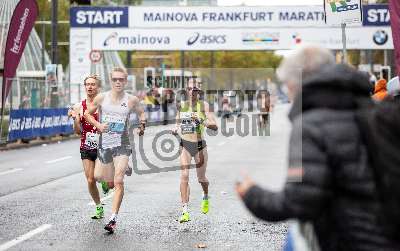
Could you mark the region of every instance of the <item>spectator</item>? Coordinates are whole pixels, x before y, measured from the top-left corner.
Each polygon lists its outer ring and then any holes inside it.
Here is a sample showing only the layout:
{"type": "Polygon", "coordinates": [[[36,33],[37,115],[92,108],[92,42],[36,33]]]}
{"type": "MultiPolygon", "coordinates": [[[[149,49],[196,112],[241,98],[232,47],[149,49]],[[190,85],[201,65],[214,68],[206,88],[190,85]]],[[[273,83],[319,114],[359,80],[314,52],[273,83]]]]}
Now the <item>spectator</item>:
{"type": "Polygon", "coordinates": [[[348,66],[340,65],[333,65],[333,57],[327,50],[314,47],[305,47],[284,60],[278,72],[279,77],[288,87],[290,97],[295,99],[289,117],[293,125],[290,141],[288,179],[282,191],[273,192],[256,185],[248,175],[236,188],[248,209],[259,218],[269,221],[282,221],[296,218],[301,224],[312,223],[320,250],[400,250],[400,241],[388,238],[386,231],[387,226],[379,220],[382,213],[382,206],[378,199],[372,170],[369,166],[366,147],[361,142],[360,133],[354,117],[357,108],[353,98],[369,101],[368,78],[348,66]],[[296,69],[301,69],[303,83],[297,78],[296,69]]]}
{"type": "Polygon", "coordinates": [[[372,96],[374,100],[378,101],[382,101],[387,95],[387,81],[385,79],[381,79],[377,81],[375,85],[374,95],[372,96]]]}

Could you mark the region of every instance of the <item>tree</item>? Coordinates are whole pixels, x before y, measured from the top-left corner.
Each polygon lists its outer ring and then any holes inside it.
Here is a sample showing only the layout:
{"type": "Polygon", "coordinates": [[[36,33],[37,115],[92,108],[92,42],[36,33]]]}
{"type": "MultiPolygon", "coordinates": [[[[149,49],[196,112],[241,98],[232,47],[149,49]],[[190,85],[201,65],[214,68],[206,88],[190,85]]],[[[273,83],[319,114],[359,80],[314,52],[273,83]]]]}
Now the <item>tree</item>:
{"type": "MultiPolygon", "coordinates": [[[[37,0],[38,5],[39,9],[39,15],[37,19],[43,21],[51,21],[51,1],[45,0],[37,0]]],[[[69,1],[58,1],[58,20],[61,21],[69,20],[69,11],[70,5],[69,1]]],[[[41,38],[42,28],[45,27],[45,48],[48,53],[51,49],[50,41],[51,43],[51,29],[50,25],[46,25],[36,24],[35,28],[41,38]]],[[[58,63],[63,65],[64,69],[68,63],[69,59],[69,45],[58,45],[58,57],[59,61],[58,63]]],[[[70,24],[58,24],[58,42],[69,42],[69,34],[70,24]]]]}

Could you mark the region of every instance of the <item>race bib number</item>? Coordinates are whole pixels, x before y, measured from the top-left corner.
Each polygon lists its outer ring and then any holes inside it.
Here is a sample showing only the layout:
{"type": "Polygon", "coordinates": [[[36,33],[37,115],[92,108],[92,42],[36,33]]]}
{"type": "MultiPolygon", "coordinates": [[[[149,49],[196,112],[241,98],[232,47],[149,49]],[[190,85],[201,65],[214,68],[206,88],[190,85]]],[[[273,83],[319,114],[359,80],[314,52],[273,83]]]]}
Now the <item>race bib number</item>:
{"type": "Polygon", "coordinates": [[[97,133],[87,132],[86,135],[85,141],[84,143],[85,147],[89,148],[90,149],[97,149],[98,147],[99,135],[97,133]]]}
{"type": "Polygon", "coordinates": [[[181,133],[184,134],[191,134],[195,133],[196,126],[195,125],[192,119],[192,117],[190,112],[182,112],[180,113],[181,123],[181,133]]]}
{"type": "Polygon", "coordinates": [[[103,123],[107,123],[109,127],[109,132],[118,133],[122,134],[124,132],[125,128],[125,120],[117,116],[113,116],[107,115],[109,116],[104,116],[103,121],[103,123]]]}

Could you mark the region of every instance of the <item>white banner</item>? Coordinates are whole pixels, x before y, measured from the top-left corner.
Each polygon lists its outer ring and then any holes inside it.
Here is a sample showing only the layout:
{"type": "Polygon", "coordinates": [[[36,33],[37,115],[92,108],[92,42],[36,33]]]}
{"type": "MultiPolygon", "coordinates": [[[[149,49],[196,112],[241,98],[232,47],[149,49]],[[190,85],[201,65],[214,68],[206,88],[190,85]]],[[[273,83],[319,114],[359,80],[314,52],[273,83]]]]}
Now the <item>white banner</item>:
{"type": "MultiPolygon", "coordinates": [[[[269,50],[292,49],[301,44],[316,44],[331,49],[342,49],[341,28],[293,28],[247,29],[161,29],[157,30],[151,29],[136,29],[122,28],[120,29],[92,29],[92,45],[93,49],[104,50],[154,50],[158,51],[163,50],[269,50]]],[[[347,29],[347,45],[348,49],[393,49],[393,42],[390,27],[355,27],[347,29]]]]}
{"type": "Polygon", "coordinates": [[[78,87],[71,91],[71,100],[73,103],[78,102],[84,92],[83,83],[84,78],[90,74],[91,70],[91,64],[89,56],[91,49],[91,29],[85,28],[74,28],[70,30],[70,81],[74,86],[78,87]]]}
{"type": "Polygon", "coordinates": [[[264,6],[250,7],[246,6],[234,7],[157,7],[129,7],[129,27],[134,28],[215,28],[264,27],[317,27],[326,26],[324,22],[324,10],[322,5],[320,6],[264,6]]]}
{"type": "Polygon", "coordinates": [[[70,83],[82,83],[84,79],[90,72],[90,68],[91,64],[89,56],[91,49],[91,29],[85,28],[74,28],[70,30],[70,83]]]}
{"type": "Polygon", "coordinates": [[[362,5],[361,0],[348,0],[344,1],[344,0],[340,1],[336,0],[324,0],[324,4],[326,19],[326,24],[333,26],[338,26],[343,23],[348,24],[362,24],[362,5]]]}

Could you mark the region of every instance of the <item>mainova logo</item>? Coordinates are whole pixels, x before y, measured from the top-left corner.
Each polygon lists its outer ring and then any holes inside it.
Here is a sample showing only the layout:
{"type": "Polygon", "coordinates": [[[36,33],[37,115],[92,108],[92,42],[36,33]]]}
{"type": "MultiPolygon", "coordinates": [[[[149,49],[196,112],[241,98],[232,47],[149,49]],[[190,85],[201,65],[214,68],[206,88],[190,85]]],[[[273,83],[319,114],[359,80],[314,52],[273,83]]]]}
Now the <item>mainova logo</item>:
{"type": "Polygon", "coordinates": [[[128,27],[128,7],[73,7],[70,12],[71,20],[71,27],[128,27]]]}
{"type": "Polygon", "coordinates": [[[139,34],[140,33],[133,35],[129,36],[125,36],[119,35],[117,41],[118,39],[118,44],[123,45],[166,45],[171,43],[171,39],[169,36],[157,35],[149,35],[139,34]]]}
{"type": "Polygon", "coordinates": [[[203,34],[198,33],[200,32],[195,32],[187,41],[187,45],[191,46],[192,45],[196,43],[205,44],[225,44],[226,42],[226,35],[219,35],[203,34]]]}
{"type": "Polygon", "coordinates": [[[105,40],[104,39],[103,46],[108,46],[110,43],[110,41],[116,39],[118,37],[118,33],[116,32],[111,33],[105,40]]]}

